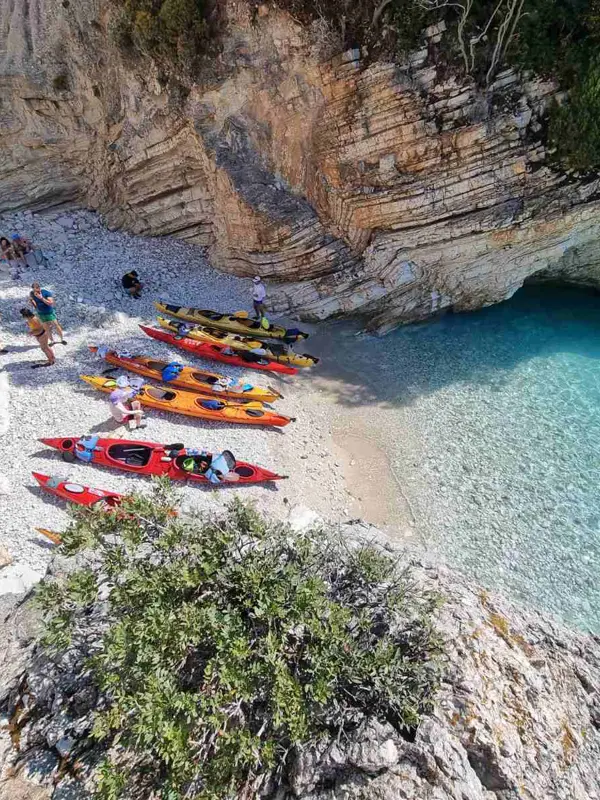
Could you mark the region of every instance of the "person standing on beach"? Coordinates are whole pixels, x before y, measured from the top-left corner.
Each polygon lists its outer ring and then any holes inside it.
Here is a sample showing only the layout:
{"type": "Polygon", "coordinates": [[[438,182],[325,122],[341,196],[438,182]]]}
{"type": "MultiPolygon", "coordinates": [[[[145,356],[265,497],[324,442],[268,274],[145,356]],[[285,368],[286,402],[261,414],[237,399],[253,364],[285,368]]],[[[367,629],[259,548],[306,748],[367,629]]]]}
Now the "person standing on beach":
{"type": "Polygon", "coordinates": [[[40,347],[48,359],[46,363],[41,363],[32,365],[32,369],[49,366],[55,364],[55,356],[49,345],[49,335],[45,326],[31,310],[23,307],[20,311],[28,327],[31,334],[37,338],[40,347]]]}
{"type": "Polygon", "coordinates": [[[266,297],[266,289],[259,275],[253,278],[253,288],[252,295],[253,303],[256,319],[261,320],[264,316],[264,301],[266,297]]]}
{"type": "Polygon", "coordinates": [[[48,290],[41,288],[39,282],[34,282],[30,294],[30,302],[36,310],[38,318],[43,324],[49,336],[49,346],[53,346],[52,335],[52,329],[55,328],[61,338],[61,344],[66,345],[67,343],[64,337],[63,331],[57,319],[54,302],[53,293],[48,290]]]}

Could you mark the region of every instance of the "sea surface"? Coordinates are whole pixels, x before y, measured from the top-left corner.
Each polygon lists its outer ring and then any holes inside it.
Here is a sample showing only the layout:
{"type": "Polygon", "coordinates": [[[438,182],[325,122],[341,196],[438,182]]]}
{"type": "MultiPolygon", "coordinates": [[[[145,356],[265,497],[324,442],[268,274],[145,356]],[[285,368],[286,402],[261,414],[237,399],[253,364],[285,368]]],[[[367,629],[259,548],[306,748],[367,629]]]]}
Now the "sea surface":
{"type": "Polygon", "coordinates": [[[359,336],[341,326],[332,328],[331,342],[345,341],[335,368],[340,379],[336,402],[350,409],[358,425],[386,452],[389,463],[381,463],[382,474],[391,469],[409,503],[417,536],[424,545],[480,582],[535,607],[548,610],[581,627],[600,632],[600,295],[572,288],[535,286],[524,288],[505,303],[470,314],[451,314],[428,324],[404,327],[381,339],[359,336]]]}

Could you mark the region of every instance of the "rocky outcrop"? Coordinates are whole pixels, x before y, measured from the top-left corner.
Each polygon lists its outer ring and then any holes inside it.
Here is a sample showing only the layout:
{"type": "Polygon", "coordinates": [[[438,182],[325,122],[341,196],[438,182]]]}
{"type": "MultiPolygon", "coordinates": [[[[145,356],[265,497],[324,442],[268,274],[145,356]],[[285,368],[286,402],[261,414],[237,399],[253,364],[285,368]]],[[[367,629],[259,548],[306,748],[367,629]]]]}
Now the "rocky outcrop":
{"type": "MultiPolygon", "coordinates": [[[[278,798],[313,800],[356,798],[387,800],[557,800],[593,800],[600,797],[600,641],[595,637],[569,631],[544,616],[519,609],[448,570],[412,559],[415,581],[440,593],[444,600],[437,622],[445,643],[444,679],[432,710],[424,719],[414,735],[404,738],[390,724],[375,720],[351,737],[297,753],[286,787],[279,787],[278,798]]],[[[0,706],[6,714],[0,736],[0,755],[5,754],[0,780],[0,797],[88,798],[91,772],[100,754],[80,747],[91,726],[96,694],[87,676],[66,656],[58,663],[49,661],[35,644],[36,613],[27,602],[3,615],[0,664],[0,706]],[[5,724],[11,724],[11,739],[5,724]]],[[[392,546],[374,529],[353,525],[347,527],[346,536],[378,541],[389,550],[392,546]]],[[[54,561],[53,572],[65,569],[64,560],[54,561]]]]}
{"type": "Polygon", "coordinates": [[[245,276],[257,273],[283,283],[270,294],[273,310],[318,319],[341,313],[363,313],[370,327],[383,331],[402,321],[421,319],[446,308],[469,310],[505,299],[533,275],[599,286],[597,243],[600,232],[598,180],[580,180],[552,169],[540,140],[544,115],[556,88],[547,83],[504,72],[486,94],[449,73],[436,57],[436,44],[444,33],[440,27],[429,29],[424,48],[400,64],[368,62],[358,50],[330,57],[335,47],[321,26],[305,27],[267,2],[254,15],[247,1],[227,2],[221,55],[212,75],[186,87],[165,82],[153,62],[125,57],[111,39],[114,10],[107,1],[0,0],[2,119],[0,123],[0,210],[21,207],[40,209],[72,200],[100,210],[112,226],[158,235],[173,234],[209,248],[217,266],[245,276]]]}

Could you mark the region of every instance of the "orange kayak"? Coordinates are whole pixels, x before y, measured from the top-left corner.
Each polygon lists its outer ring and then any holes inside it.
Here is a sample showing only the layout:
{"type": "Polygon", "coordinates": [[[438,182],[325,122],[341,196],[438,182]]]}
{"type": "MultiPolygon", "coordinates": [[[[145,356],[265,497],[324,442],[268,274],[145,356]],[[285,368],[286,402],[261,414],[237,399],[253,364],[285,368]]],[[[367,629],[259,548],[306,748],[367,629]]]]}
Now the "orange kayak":
{"type": "MultiPolygon", "coordinates": [[[[202,370],[185,365],[176,379],[169,381],[169,385],[205,394],[212,394],[229,400],[242,402],[253,401],[270,403],[283,397],[280,393],[271,387],[265,388],[255,386],[242,382],[237,382],[220,374],[202,370]]],[[[112,350],[102,352],[102,348],[90,345],[89,350],[95,354],[100,350],[105,361],[114,365],[157,381],[162,381],[162,372],[169,362],[141,355],[132,356],[112,350]]]]}
{"type": "MultiPolygon", "coordinates": [[[[283,427],[291,422],[293,418],[278,414],[264,407],[261,403],[253,402],[242,404],[163,386],[145,384],[139,388],[135,397],[142,405],[161,411],[173,412],[204,419],[223,422],[283,427]]],[[[81,379],[100,391],[110,393],[116,389],[116,381],[111,378],[80,375],[81,379]]]]}

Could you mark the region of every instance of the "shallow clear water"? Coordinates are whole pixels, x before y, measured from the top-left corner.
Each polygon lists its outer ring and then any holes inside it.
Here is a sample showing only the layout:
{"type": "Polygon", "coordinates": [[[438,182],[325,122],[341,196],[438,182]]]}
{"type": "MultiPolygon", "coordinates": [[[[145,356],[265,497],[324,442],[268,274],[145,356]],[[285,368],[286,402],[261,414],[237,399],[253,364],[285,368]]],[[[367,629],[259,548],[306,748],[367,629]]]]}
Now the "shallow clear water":
{"type": "Polygon", "coordinates": [[[355,406],[377,405],[377,427],[414,510],[419,531],[428,546],[484,583],[541,608],[545,608],[578,625],[600,631],[600,296],[569,288],[528,287],[506,303],[473,314],[449,315],[436,322],[402,329],[381,340],[357,340],[353,368],[362,379],[342,401],[355,406]]]}

